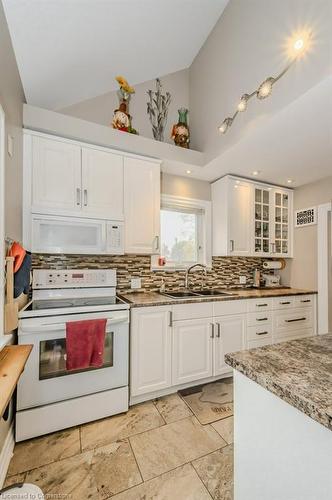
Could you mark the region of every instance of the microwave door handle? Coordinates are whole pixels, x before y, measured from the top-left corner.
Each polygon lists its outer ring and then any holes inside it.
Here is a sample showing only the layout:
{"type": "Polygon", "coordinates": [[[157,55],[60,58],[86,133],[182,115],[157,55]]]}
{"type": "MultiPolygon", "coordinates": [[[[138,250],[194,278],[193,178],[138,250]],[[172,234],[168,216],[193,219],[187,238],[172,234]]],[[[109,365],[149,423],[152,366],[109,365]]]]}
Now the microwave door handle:
{"type": "MultiPolygon", "coordinates": [[[[20,329],[22,334],[26,333],[38,333],[45,332],[50,329],[50,326],[52,328],[52,332],[57,331],[62,331],[66,329],[66,323],[59,323],[53,322],[55,323],[49,323],[37,326],[38,325],[32,326],[24,326],[20,329]]],[[[106,325],[106,329],[108,325],[120,323],[124,322],[128,322],[128,318],[127,316],[125,317],[121,317],[113,319],[108,319],[106,325]]]]}

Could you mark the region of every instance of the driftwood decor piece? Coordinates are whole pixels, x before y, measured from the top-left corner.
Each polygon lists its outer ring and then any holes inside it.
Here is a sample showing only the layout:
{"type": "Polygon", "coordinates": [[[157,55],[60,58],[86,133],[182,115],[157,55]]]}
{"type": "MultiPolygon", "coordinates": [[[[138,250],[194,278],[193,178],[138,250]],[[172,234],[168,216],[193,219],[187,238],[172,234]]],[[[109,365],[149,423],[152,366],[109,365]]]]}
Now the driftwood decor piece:
{"type": "Polygon", "coordinates": [[[171,101],[171,96],[169,92],[166,92],[166,94],[162,94],[162,85],[160,79],[156,78],[156,91],[148,90],[147,93],[149,97],[149,101],[147,103],[147,112],[149,116],[152,127],[153,135],[156,140],[160,141],[164,141],[164,132],[166,125],[168,113],[169,106],[171,101]]]}

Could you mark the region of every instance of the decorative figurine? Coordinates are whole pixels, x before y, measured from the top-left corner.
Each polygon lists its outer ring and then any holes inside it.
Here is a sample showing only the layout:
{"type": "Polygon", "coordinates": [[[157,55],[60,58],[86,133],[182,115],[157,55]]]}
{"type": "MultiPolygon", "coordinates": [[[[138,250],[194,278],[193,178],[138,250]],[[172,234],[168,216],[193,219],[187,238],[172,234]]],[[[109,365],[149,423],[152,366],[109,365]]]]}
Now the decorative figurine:
{"type": "Polygon", "coordinates": [[[119,90],[117,91],[117,95],[119,99],[119,108],[114,111],[112,123],[112,127],[118,130],[124,131],[130,133],[137,134],[137,131],[133,128],[131,124],[132,118],[129,113],[129,105],[130,99],[132,94],[135,93],[135,89],[129,85],[125,78],[121,76],[117,76],[116,79],[120,86],[119,90]]]}
{"type": "Polygon", "coordinates": [[[187,119],[188,109],[184,108],[180,108],[178,111],[179,116],[177,124],[173,125],[171,137],[174,141],[175,145],[184,148],[189,148],[190,139],[190,135],[189,128],[187,123],[187,119]]]}
{"type": "Polygon", "coordinates": [[[164,132],[167,120],[169,106],[171,101],[171,96],[169,92],[166,92],[166,94],[162,94],[162,85],[160,79],[156,78],[156,91],[148,90],[147,93],[149,97],[149,102],[147,102],[147,112],[149,116],[152,127],[153,135],[156,140],[160,141],[164,141],[164,132]]]}

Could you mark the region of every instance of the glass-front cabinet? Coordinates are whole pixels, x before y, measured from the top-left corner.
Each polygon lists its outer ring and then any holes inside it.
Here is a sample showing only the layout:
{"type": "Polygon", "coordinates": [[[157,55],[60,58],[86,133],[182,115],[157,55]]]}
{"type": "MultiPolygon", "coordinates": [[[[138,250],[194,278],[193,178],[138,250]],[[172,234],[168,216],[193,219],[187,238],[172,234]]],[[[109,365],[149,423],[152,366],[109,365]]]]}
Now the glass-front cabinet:
{"type": "Polygon", "coordinates": [[[291,213],[291,192],[277,188],[267,187],[263,185],[254,185],[254,255],[261,256],[291,257],[291,223],[290,219],[291,213]]]}

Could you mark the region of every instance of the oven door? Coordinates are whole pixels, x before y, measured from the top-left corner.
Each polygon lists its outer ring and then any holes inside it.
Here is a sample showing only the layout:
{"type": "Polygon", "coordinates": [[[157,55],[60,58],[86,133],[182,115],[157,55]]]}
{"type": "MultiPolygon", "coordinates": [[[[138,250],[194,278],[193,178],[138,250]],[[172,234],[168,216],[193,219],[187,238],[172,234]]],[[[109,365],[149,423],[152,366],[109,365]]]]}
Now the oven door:
{"type": "Polygon", "coordinates": [[[33,349],[18,384],[17,403],[18,410],[39,406],[99,392],[128,385],[128,360],[129,314],[127,310],[95,313],[88,313],[38,318],[27,318],[20,321],[18,335],[19,344],[33,344],[33,349]],[[92,368],[76,371],[66,371],[66,322],[96,319],[98,318],[107,318],[104,352],[103,366],[99,368],[92,368]]]}

